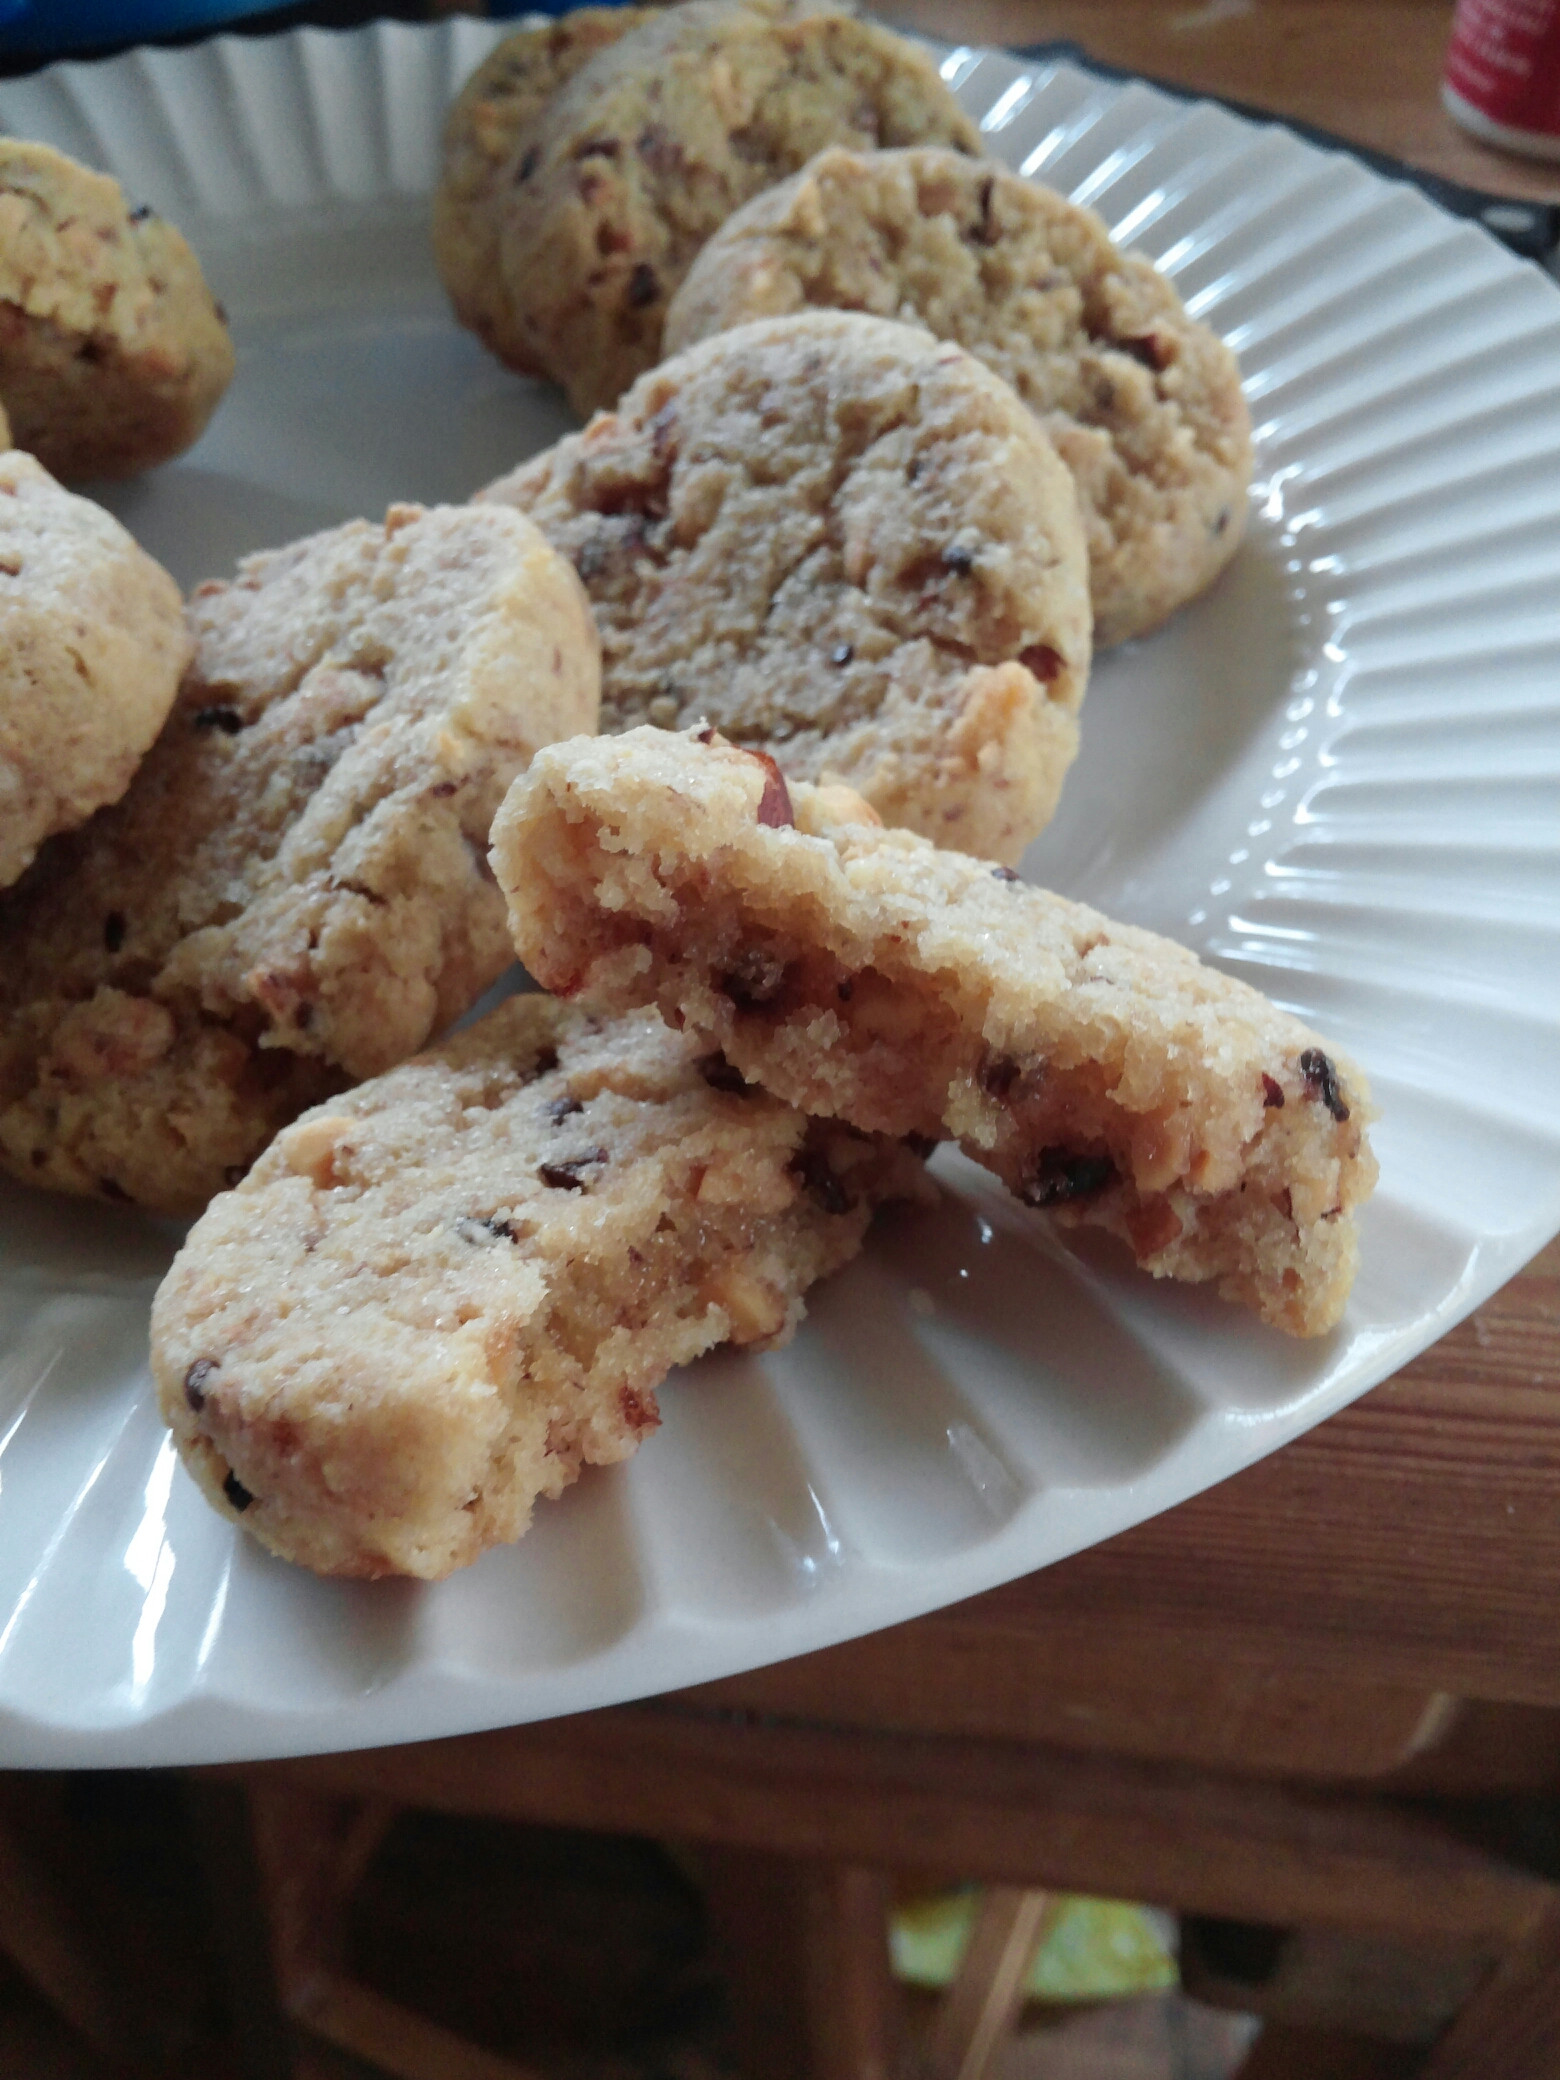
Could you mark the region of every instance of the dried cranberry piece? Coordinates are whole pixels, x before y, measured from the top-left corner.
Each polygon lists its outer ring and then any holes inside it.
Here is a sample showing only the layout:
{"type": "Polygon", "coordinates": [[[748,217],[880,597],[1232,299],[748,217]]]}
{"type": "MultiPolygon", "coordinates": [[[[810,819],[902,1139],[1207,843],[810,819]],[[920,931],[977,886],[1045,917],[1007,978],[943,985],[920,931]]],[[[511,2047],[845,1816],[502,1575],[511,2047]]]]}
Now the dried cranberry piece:
{"type": "Polygon", "coordinates": [[[1279,1083],[1270,1075],[1263,1073],[1262,1080],[1264,1091],[1264,1109],[1282,1109],[1285,1104],[1285,1095],[1279,1083]]]}
{"type": "Polygon", "coordinates": [[[200,730],[217,730],[230,736],[238,734],[245,726],[244,719],[237,709],[227,705],[212,705],[196,710],[193,720],[194,727],[200,730]]]}
{"type": "Polygon", "coordinates": [[[1018,662],[1028,669],[1036,679],[1046,684],[1053,683],[1061,674],[1065,662],[1060,652],[1048,644],[1035,644],[1026,647],[1018,654],[1018,662]]]}
{"type": "Polygon", "coordinates": [[[784,775],[775,759],[765,751],[749,750],[744,754],[760,762],[766,771],[766,782],[757,810],[757,821],[763,826],[780,828],[793,826],[795,821],[793,807],[784,775]]]}

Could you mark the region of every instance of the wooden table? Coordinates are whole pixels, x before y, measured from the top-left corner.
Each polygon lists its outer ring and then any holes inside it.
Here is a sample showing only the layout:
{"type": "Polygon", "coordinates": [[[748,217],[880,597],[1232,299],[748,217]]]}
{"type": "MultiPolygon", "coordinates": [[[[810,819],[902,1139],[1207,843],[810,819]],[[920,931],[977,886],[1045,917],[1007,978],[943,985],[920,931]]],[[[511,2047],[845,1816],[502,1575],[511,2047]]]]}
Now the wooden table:
{"type": "MultiPolygon", "coordinates": [[[[881,2074],[869,1953],[881,1945],[882,1873],[907,1870],[1156,1898],[1186,1911],[1302,1931],[1288,1976],[1247,1990],[1288,2024],[1258,2046],[1251,2072],[1405,2072],[1424,2056],[1315,2032],[1370,2024],[1372,1986],[1317,1963],[1330,1942],[1418,1958],[1443,1988],[1477,1988],[1422,2065],[1428,2080],[1551,2080],[1560,2069],[1560,1893],[1552,1840],[1560,1752],[1560,1246],[1552,1246],[1469,1321],[1350,1410],[1200,1498],[1076,1558],[937,1615],[837,1649],[640,1707],[461,1741],[270,1767],[249,1776],[261,1813],[341,1795],[673,1835],[705,1845],[716,1906],[765,1958],[745,1983],[754,2014],[754,2073],[881,2074]]],[[[1419,0],[1063,0],[907,0],[879,11],[944,35],[1025,43],[1070,37],[1104,60],[1295,115],[1474,185],[1560,202],[1560,173],[1486,151],[1448,123],[1435,95],[1451,9],[1419,0]]]]}

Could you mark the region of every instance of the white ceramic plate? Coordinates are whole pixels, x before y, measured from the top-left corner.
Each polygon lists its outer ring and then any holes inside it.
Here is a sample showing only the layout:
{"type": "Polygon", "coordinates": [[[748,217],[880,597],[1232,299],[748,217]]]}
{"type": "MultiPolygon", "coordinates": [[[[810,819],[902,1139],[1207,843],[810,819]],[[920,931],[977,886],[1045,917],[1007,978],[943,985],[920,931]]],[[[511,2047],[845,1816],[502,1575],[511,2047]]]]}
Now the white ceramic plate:
{"type": "MultiPolygon", "coordinates": [[[[1560,1225],[1560,298],[1553,283],[1406,188],[1224,111],[989,53],[954,51],[944,70],[1001,157],[1098,207],[1241,352],[1260,440],[1251,538],[1217,590],[1159,635],[1099,663],[1064,808],[1027,863],[1051,884],[1181,939],[1314,1021],[1368,1068],[1381,1104],[1382,1186],[1364,1221],[1364,1267],[1344,1327],[1319,1344],[1294,1344],[1197,1291],[1152,1285],[1103,1248],[1064,1249],[975,1169],[942,1156],[943,1210],[887,1225],[779,1355],[709,1360],[667,1385],[664,1429],[627,1467],[590,1475],[522,1542],[440,1586],[326,1584],[268,1558],[205,1508],[158,1428],[145,1369],[146,1308],[174,1238],[136,1216],[7,1187],[0,1194],[0,1763],[172,1763],[392,1742],[572,1711],[725,1674],[869,1631],[1019,1575],[1135,1523],[1269,1452],[1397,1367],[1490,1293],[1560,1225]]],[[[225,570],[237,554],[404,498],[459,499],[569,423],[555,395],[507,375],[449,321],[425,232],[441,110],[497,31],[457,20],[139,54],[0,86],[0,123],[104,166],[188,230],[234,320],[239,374],[208,435],[186,459],[106,499],[185,583],[225,570]]]]}

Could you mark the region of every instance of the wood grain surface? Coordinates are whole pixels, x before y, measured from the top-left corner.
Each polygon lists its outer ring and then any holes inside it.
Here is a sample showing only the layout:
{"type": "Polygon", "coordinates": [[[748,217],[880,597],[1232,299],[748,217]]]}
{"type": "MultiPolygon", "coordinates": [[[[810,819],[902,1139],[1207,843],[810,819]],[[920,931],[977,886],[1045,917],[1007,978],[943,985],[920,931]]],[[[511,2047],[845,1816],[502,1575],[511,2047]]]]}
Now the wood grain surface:
{"type": "Polygon", "coordinates": [[[955,40],[1016,46],[1066,39],[1107,64],[1305,121],[1470,186],[1502,194],[1560,203],[1560,168],[1493,150],[1458,129],[1441,107],[1438,86],[1453,10],[1446,0],[930,0],[928,0],[874,0],[873,11],[892,24],[955,40]]]}

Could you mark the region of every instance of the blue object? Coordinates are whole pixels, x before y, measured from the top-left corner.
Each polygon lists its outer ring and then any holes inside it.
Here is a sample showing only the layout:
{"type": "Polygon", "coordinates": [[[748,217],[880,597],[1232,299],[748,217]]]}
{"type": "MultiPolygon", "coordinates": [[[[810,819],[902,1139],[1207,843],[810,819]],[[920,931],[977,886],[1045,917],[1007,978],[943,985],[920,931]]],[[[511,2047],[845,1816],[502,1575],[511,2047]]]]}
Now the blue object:
{"type": "Polygon", "coordinates": [[[45,0],[0,0],[0,51],[53,54],[187,33],[256,12],[253,0],[139,0],[45,0]]]}

